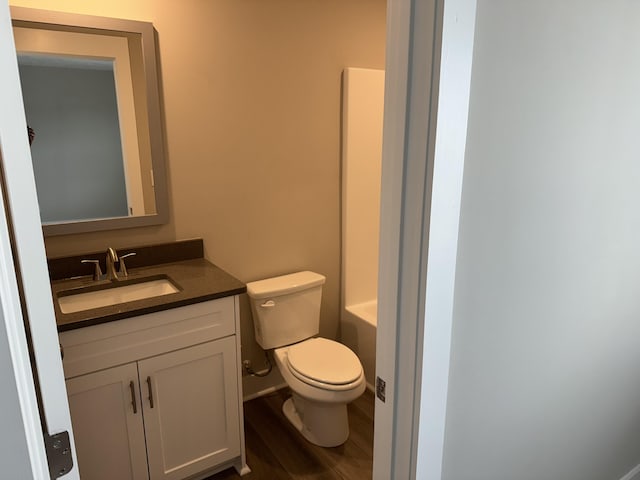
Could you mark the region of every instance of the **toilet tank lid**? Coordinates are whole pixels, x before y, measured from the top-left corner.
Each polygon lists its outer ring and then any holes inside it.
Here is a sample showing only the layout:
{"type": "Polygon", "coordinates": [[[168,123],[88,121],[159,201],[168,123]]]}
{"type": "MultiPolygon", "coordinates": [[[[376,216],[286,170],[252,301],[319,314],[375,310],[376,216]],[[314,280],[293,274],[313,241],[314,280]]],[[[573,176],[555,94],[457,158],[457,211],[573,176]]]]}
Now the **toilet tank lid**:
{"type": "Polygon", "coordinates": [[[247,283],[247,292],[250,298],[259,299],[278,296],[292,293],[317,286],[325,283],[325,278],[323,275],[309,271],[299,272],[247,283]]]}

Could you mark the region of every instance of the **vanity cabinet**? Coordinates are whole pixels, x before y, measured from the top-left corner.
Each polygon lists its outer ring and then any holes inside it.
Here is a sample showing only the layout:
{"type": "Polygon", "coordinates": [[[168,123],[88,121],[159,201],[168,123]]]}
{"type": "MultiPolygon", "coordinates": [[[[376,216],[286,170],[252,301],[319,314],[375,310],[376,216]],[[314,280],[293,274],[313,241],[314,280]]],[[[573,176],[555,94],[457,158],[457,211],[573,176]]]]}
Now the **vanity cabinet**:
{"type": "Polygon", "coordinates": [[[147,460],[144,429],[141,408],[132,409],[132,395],[136,395],[136,402],[140,398],[139,391],[132,392],[130,384],[134,383],[137,391],[137,365],[133,363],[69,379],[66,383],[79,466],[83,479],[102,480],[114,479],[131,480],[148,480],[147,460]]]}
{"type": "Polygon", "coordinates": [[[233,465],[241,473],[249,472],[245,462],[239,362],[239,340],[236,334],[238,301],[236,296],[220,299],[61,333],[60,338],[65,353],[63,362],[80,471],[83,480],[121,479],[142,480],[179,480],[204,476],[233,465]]]}
{"type": "Polygon", "coordinates": [[[209,469],[232,459],[240,454],[238,422],[237,379],[235,368],[235,343],[232,337],[215,341],[144,360],[138,364],[139,377],[143,396],[142,401],[148,452],[150,479],[178,480],[209,469]]]}

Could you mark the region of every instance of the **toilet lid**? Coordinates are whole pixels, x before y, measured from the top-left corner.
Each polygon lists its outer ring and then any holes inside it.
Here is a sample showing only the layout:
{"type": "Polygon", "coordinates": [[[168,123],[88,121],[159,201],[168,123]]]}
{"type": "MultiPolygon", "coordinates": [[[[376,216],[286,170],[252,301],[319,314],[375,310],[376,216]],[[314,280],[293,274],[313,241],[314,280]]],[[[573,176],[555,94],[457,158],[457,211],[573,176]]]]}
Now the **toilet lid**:
{"type": "Polygon", "coordinates": [[[288,356],[289,367],[294,371],[303,376],[319,382],[334,385],[342,385],[351,383],[359,379],[362,373],[362,367],[357,355],[346,346],[334,341],[323,338],[313,338],[289,347],[288,356]]]}

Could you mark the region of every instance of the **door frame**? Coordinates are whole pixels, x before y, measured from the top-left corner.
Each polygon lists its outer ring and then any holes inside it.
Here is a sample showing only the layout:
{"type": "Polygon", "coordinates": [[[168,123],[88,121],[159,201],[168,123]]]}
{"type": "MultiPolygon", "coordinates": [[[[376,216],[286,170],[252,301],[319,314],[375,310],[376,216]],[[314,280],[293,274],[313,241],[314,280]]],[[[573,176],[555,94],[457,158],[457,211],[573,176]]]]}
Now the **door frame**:
{"type": "MultiPolygon", "coordinates": [[[[0,221],[0,271],[3,277],[0,293],[5,327],[8,331],[18,394],[21,399],[25,428],[34,479],[50,479],[43,440],[43,433],[51,435],[65,431],[69,433],[72,458],[76,457],[60,352],[53,304],[29,145],[10,15],[8,2],[2,1],[0,5],[0,82],[0,147],[3,158],[1,165],[4,182],[2,213],[0,221]],[[29,359],[25,328],[28,324],[34,365],[29,359]]],[[[75,467],[65,475],[65,479],[79,479],[78,469],[75,467]]]]}
{"type": "Polygon", "coordinates": [[[457,247],[475,26],[476,0],[388,0],[387,41],[381,208],[376,375],[386,382],[386,402],[376,398],[373,479],[399,478],[429,480],[441,480],[442,474],[457,247]]]}

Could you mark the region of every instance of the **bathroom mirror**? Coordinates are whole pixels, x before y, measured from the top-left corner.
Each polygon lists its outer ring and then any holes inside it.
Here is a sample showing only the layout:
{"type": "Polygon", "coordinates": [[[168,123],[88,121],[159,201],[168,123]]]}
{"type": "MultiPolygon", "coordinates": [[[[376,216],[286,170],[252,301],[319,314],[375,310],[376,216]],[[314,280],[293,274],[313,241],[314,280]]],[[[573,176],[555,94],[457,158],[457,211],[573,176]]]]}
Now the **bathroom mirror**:
{"type": "Polygon", "coordinates": [[[31,147],[34,172],[44,234],[48,236],[162,224],[167,222],[168,216],[163,137],[160,112],[154,29],[151,23],[72,14],[11,6],[12,21],[31,147]]]}

